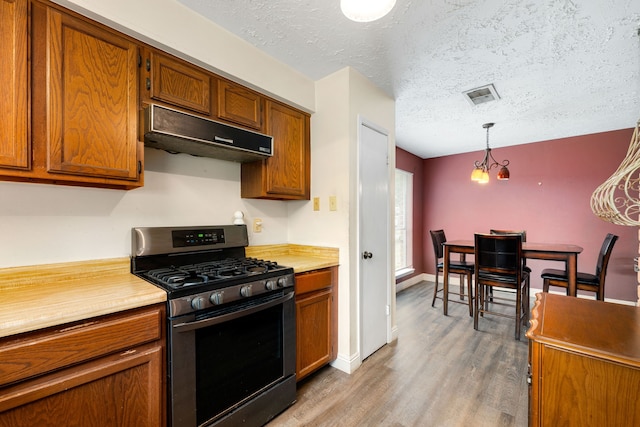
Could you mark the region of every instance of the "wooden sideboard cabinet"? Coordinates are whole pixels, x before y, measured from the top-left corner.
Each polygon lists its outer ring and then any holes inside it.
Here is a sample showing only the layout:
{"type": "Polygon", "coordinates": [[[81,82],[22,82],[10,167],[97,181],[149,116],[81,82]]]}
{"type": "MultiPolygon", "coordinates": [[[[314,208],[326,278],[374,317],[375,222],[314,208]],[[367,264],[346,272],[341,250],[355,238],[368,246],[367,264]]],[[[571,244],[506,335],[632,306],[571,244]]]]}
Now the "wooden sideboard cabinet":
{"type": "Polygon", "coordinates": [[[526,335],[529,339],[530,376],[530,403],[529,426],[592,426],[623,427],[640,425],[640,308],[593,300],[543,293],[539,293],[532,313],[531,326],[526,335]]]}
{"type": "Polygon", "coordinates": [[[297,358],[296,373],[298,381],[332,361],[336,359],[337,351],[337,266],[298,274],[295,275],[296,285],[297,358]]]}
{"type": "Polygon", "coordinates": [[[166,425],[165,358],[165,305],[160,304],[127,311],[0,339],[0,427],[93,426],[143,426],[154,427],[166,425]]]}
{"type": "Polygon", "coordinates": [[[266,114],[266,122],[265,133],[274,137],[274,155],[268,159],[242,164],[241,173],[241,197],[286,200],[310,200],[310,116],[300,111],[268,99],[265,104],[266,114]]]}

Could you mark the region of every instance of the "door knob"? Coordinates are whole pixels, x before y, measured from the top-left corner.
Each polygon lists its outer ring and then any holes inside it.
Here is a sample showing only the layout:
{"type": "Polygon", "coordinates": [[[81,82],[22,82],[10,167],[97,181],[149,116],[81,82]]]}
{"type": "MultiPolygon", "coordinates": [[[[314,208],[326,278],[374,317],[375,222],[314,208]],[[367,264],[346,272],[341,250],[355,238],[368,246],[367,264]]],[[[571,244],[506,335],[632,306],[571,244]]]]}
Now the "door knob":
{"type": "Polygon", "coordinates": [[[363,257],[364,259],[368,259],[372,258],[373,254],[370,252],[367,251],[363,252],[363,257]]]}

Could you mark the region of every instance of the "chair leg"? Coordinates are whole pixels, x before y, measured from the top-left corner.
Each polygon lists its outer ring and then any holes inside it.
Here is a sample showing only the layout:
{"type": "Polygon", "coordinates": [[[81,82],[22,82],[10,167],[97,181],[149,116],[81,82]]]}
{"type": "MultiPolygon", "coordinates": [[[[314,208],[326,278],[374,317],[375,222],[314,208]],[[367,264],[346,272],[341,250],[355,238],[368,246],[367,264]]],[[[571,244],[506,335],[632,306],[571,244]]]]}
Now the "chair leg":
{"type": "Polygon", "coordinates": [[[459,281],[460,279],[460,287],[459,292],[460,296],[460,300],[463,300],[465,295],[464,294],[464,279],[465,275],[464,274],[460,274],[459,281]]]}
{"type": "Polygon", "coordinates": [[[543,292],[547,292],[548,294],[550,284],[549,281],[549,279],[544,279],[543,284],[543,292]]]}
{"type": "Polygon", "coordinates": [[[467,273],[467,292],[468,296],[469,314],[471,316],[473,316],[473,303],[472,284],[472,280],[471,273],[467,273]]]}
{"type": "Polygon", "coordinates": [[[526,280],[525,287],[526,296],[525,303],[525,316],[523,316],[523,323],[525,326],[530,314],[530,278],[529,276],[526,280]]]}
{"type": "Polygon", "coordinates": [[[434,307],[436,298],[437,297],[438,287],[438,282],[439,270],[440,269],[436,268],[435,283],[434,292],[432,302],[432,307],[434,307]]]}
{"type": "Polygon", "coordinates": [[[519,341],[520,340],[521,326],[521,321],[522,301],[522,297],[521,284],[518,284],[516,291],[516,311],[515,334],[515,339],[519,341]]]}
{"type": "Polygon", "coordinates": [[[478,318],[481,305],[483,288],[482,284],[478,283],[478,281],[476,281],[475,298],[475,309],[473,314],[474,324],[474,330],[478,330],[478,318]]]}

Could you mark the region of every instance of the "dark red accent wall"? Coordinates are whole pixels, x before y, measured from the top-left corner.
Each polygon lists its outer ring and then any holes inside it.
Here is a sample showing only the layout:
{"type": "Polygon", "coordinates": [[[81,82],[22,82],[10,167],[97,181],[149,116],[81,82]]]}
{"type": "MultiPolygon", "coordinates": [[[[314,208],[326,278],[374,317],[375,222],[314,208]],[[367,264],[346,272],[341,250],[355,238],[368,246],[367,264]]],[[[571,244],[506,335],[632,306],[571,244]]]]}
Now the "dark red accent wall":
{"type": "MultiPolygon", "coordinates": [[[[413,217],[413,265],[416,272],[412,275],[401,278],[403,280],[425,272],[424,241],[424,222],[423,207],[424,187],[423,164],[424,160],[400,148],[396,148],[396,167],[405,171],[413,173],[413,208],[414,212],[413,217]]],[[[429,262],[433,265],[433,260],[429,262]]]]}
{"type": "MultiPolygon", "coordinates": [[[[397,168],[413,168],[423,174],[422,189],[416,173],[415,190],[422,193],[416,196],[415,234],[423,246],[414,245],[416,271],[434,274],[433,251],[429,234],[430,229],[444,229],[448,240],[473,238],[474,232],[488,232],[491,228],[506,229],[526,229],[529,242],[554,242],[575,244],[585,248],[578,258],[578,270],[593,273],[601,244],[606,234],[610,232],[620,237],[613,250],[606,281],[606,298],[633,301],[637,300],[637,277],[633,269],[633,260],[638,254],[638,228],[616,225],[600,220],[591,211],[590,198],[593,191],[616,170],[627,152],[633,129],[622,130],[493,149],[492,153],[497,160],[509,159],[511,178],[507,181],[496,181],[497,169],[492,170],[490,183],[483,185],[470,181],[474,161],[482,159],[483,151],[422,160],[422,168],[418,164],[418,158],[398,148],[397,153],[397,168]],[[422,252],[422,267],[418,260],[422,252]],[[422,196],[422,205],[417,201],[422,196]]],[[[527,263],[533,268],[531,287],[542,288],[540,273],[543,268],[565,268],[559,262],[531,260],[527,263]]]]}

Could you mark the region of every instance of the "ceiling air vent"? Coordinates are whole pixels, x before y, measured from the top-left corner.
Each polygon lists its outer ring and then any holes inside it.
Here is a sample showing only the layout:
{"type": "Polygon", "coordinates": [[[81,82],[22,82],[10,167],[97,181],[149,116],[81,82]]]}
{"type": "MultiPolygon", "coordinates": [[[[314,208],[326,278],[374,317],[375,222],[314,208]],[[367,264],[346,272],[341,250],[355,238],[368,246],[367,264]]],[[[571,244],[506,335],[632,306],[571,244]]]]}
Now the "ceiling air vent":
{"type": "Polygon", "coordinates": [[[501,99],[492,83],[488,85],[476,88],[463,92],[463,94],[468,101],[473,105],[477,105],[488,102],[493,101],[501,99]]]}

